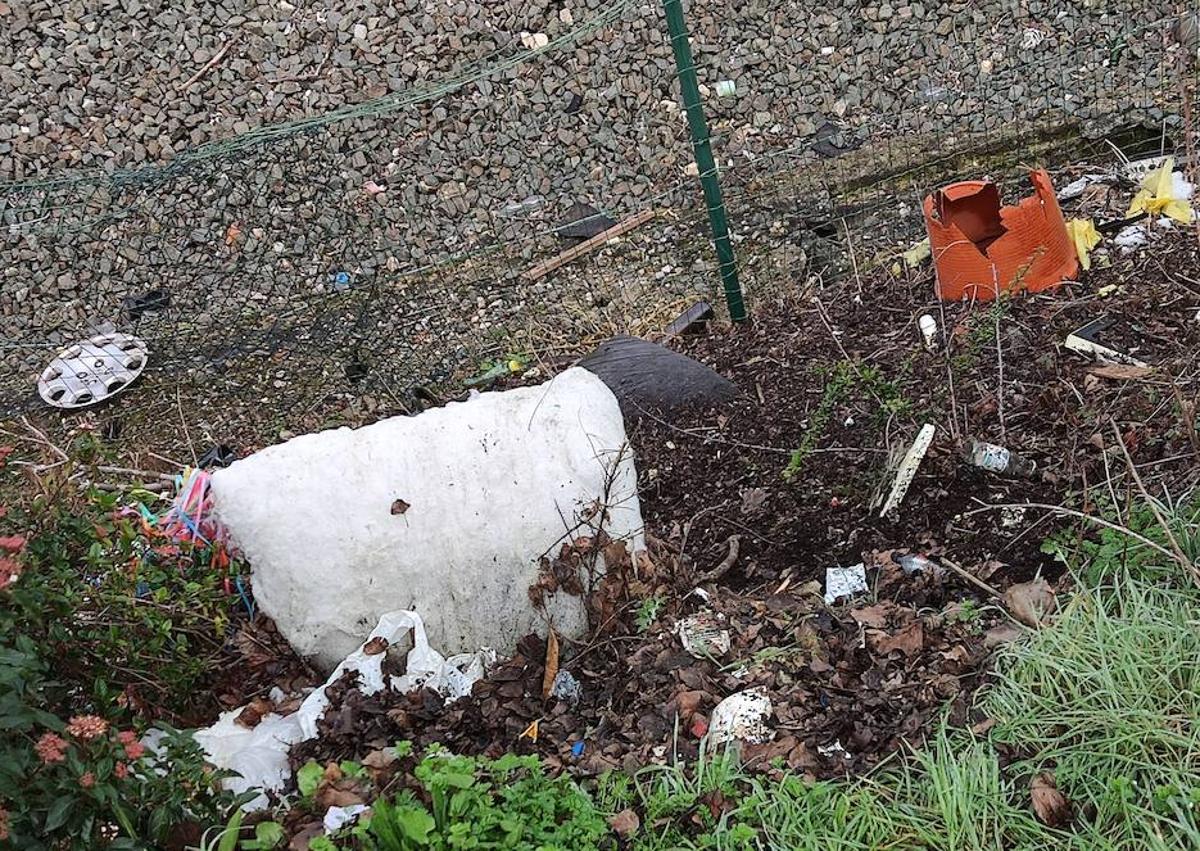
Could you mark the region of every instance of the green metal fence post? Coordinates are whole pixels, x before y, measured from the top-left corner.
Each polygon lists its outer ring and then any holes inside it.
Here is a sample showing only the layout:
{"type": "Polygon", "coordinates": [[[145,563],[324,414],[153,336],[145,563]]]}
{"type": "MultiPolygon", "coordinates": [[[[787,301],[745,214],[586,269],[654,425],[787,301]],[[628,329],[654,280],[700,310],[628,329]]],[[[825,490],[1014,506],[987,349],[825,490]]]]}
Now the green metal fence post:
{"type": "Polygon", "coordinates": [[[693,145],[693,149],[706,204],[726,300],[732,320],[740,322],[748,318],[740,284],[718,175],[711,148],[709,131],[702,103],[681,0],[661,0],[677,67],[681,90],[693,145]]]}

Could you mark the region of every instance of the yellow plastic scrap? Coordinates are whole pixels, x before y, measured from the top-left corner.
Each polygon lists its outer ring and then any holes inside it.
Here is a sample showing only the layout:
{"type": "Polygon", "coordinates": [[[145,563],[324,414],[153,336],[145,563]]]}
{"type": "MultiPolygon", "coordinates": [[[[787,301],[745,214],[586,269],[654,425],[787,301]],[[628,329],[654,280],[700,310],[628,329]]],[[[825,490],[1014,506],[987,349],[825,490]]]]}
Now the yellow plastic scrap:
{"type": "Polygon", "coordinates": [[[1091,219],[1073,219],[1066,222],[1067,232],[1075,247],[1081,265],[1084,271],[1091,269],[1091,262],[1090,253],[1101,240],[1101,236],[1091,219]]]}
{"type": "Polygon", "coordinates": [[[1192,221],[1193,212],[1188,200],[1177,195],[1177,182],[1173,175],[1174,158],[1168,157],[1160,168],[1146,175],[1142,183],[1142,187],[1134,197],[1126,214],[1128,218],[1143,212],[1149,215],[1164,215],[1186,225],[1192,221]]]}
{"type": "MultiPolygon", "coordinates": [[[[901,253],[900,256],[908,268],[914,269],[931,256],[930,239],[926,238],[916,243],[909,249],[901,253]]],[[[891,268],[892,275],[897,278],[902,274],[903,268],[900,261],[896,261],[891,268]]]]}
{"type": "Polygon", "coordinates": [[[909,268],[915,268],[931,256],[931,250],[930,241],[928,237],[915,244],[907,251],[903,252],[902,257],[909,268]]]}

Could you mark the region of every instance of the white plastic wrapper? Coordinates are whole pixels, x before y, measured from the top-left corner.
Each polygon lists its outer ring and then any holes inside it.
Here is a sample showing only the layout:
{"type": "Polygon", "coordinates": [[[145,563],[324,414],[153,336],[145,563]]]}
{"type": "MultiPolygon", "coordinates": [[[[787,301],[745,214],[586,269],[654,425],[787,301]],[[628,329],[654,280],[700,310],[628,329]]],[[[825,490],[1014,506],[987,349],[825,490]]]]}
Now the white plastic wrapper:
{"type": "Polygon", "coordinates": [[[423,622],[417,613],[408,610],[385,613],[367,640],[382,638],[390,645],[402,642],[411,630],[413,645],[407,656],[406,673],[385,683],[382,667],[387,652],[365,653],[366,642],[339,664],[323,685],[308,695],[296,712],[286,716],[270,713],[251,729],[237,723],[236,719],[245,707],[222,713],[216,723],[193,734],[213,765],[237,775],[224,780],[225,788],[237,794],[258,788],[263,791],[244,807],[249,810],[265,808],[269,802],[266,792],[281,790],[290,778],[288,754],[293,745],[316,737],[318,723],[330,706],[325,690],[349,671],[357,672],[363,694],[373,694],[387,687],[402,693],[426,686],[453,700],[470,693],[473,684],[483,676],[486,666],[495,662],[495,652],[485,648],[474,654],[461,654],[447,659],[429,646],[423,622]]]}
{"type": "Polygon", "coordinates": [[[853,597],[868,591],[868,587],[864,564],[860,563],[851,567],[846,568],[836,567],[828,568],[826,572],[826,587],[824,598],[826,604],[831,605],[839,599],[853,597]]]}

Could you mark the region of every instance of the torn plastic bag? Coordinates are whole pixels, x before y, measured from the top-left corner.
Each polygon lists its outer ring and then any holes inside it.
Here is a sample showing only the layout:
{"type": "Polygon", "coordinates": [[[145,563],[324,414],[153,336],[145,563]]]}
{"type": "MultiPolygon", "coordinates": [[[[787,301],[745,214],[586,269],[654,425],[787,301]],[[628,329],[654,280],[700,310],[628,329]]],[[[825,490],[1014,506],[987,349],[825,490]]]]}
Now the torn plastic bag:
{"type": "Polygon", "coordinates": [[[257,788],[265,791],[245,805],[247,810],[260,809],[269,804],[265,792],[282,790],[291,776],[288,755],[292,745],[318,737],[317,725],[331,705],[325,689],[352,671],[358,675],[360,692],[368,696],[389,687],[395,691],[408,692],[425,686],[445,696],[448,702],[469,694],[474,683],[483,676],[486,666],[495,661],[495,652],[485,648],[475,653],[458,655],[447,659],[429,646],[423,622],[415,611],[393,611],[383,615],[366,642],[341,662],[325,682],[307,696],[296,712],[286,716],[269,713],[252,729],[236,722],[244,707],[222,713],[216,723],[193,734],[213,765],[237,775],[224,780],[225,787],[236,794],[257,788]],[[388,646],[404,640],[411,630],[413,645],[407,656],[406,674],[390,677],[390,683],[385,683],[382,668],[386,652],[367,653],[367,647],[378,647],[381,638],[388,646]]]}

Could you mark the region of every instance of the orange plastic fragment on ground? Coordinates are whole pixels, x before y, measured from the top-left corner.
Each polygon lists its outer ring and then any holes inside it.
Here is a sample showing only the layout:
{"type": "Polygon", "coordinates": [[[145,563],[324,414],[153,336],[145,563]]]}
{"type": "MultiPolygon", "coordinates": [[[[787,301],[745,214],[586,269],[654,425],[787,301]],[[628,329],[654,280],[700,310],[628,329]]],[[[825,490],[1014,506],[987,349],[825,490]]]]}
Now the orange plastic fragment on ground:
{"type": "Polygon", "coordinates": [[[1047,171],[1039,169],[1030,173],[1034,194],[1013,206],[1001,207],[999,188],[989,181],[965,181],[950,185],[924,198],[924,212],[937,279],[937,296],[944,301],[967,299],[990,301],[1000,293],[1037,292],[1052,288],[1077,275],[1079,262],[1047,171]]]}

